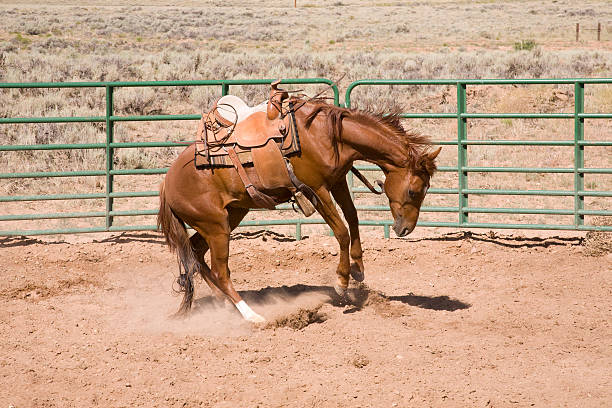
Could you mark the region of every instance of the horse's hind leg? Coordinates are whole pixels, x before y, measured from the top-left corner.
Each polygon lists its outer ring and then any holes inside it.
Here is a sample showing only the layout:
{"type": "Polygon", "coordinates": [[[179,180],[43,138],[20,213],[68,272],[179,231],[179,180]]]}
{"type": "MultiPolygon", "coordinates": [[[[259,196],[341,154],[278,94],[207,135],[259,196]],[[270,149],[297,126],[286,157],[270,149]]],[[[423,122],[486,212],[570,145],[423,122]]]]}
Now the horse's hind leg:
{"type": "Polygon", "coordinates": [[[209,223],[198,225],[193,226],[204,238],[210,247],[211,255],[211,272],[210,276],[213,282],[234,304],[246,320],[256,323],[266,321],[263,317],[254,312],[244,301],[235,289],[230,279],[230,272],[228,267],[229,249],[229,238],[232,229],[236,227],[248,212],[246,209],[230,209],[228,215],[227,222],[209,223]]]}
{"type": "Polygon", "coordinates": [[[205,261],[205,254],[210,249],[205,239],[197,232],[189,238],[196,257],[200,265],[199,273],[208,285],[217,299],[223,301],[226,299],[224,294],[215,284],[213,280],[211,275],[211,271],[209,267],[205,261]]]}
{"type": "Polygon", "coordinates": [[[180,276],[178,281],[183,290],[183,298],[176,314],[177,317],[186,315],[191,309],[193,301],[194,292],[193,273],[197,270],[210,287],[218,299],[224,299],[223,293],[215,286],[210,277],[210,269],[206,263],[204,257],[209,248],[206,242],[197,231],[189,240],[193,253],[195,264],[183,263],[185,268],[194,268],[190,270],[185,270],[185,274],[180,276]]]}
{"type": "Polygon", "coordinates": [[[363,253],[360,240],[358,215],[353,201],[351,198],[350,193],[346,179],[343,179],[331,188],[331,193],[340,207],[349,226],[350,238],[351,243],[350,248],[350,255],[353,261],[350,270],[350,274],[353,279],[359,282],[363,281],[365,277],[364,272],[365,270],[362,257],[363,253]]]}

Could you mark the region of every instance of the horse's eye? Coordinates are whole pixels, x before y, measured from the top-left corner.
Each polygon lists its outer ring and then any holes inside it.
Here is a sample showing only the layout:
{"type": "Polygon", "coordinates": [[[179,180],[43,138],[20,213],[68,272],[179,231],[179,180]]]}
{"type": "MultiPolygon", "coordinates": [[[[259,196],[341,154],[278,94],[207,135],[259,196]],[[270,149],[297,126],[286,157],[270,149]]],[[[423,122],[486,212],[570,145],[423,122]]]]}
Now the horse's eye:
{"type": "Polygon", "coordinates": [[[416,195],[416,192],[412,190],[409,190],[408,193],[409,193],[409,197],[412,199],[414,199],[416,195]]]}

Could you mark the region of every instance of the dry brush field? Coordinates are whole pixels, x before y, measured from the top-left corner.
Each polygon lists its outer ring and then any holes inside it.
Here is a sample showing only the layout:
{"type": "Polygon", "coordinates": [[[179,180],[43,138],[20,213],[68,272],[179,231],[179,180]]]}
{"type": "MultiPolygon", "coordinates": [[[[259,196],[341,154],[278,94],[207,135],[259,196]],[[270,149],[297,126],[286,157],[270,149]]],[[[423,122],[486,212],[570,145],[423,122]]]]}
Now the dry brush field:
{"type": "MultiPolygon", "coordinates": [[[[331,295],[329,286],[337,260],[336,243],[321,226],[304,226],[305,242],[292,241],[292,227],[275,227],[271,233],[245,228],[236,236],[230,266],[236,286],[270,322],[262,327],[247,326],[231,308],[213,303],[200,281],[196,313],[184,322],[167,318],[179,304],[171,289],[176,272],[175,260],[155,233],[0,239],[0,406],[30,407],[79,406],[296,406],[331,407],[410,406],[491,407],[608,406],[612,398],[608,373],[612,365],[610,317],[610,235],[606,234],[490,232],[459,233],[441,229],[419,229],[408,239],[381,240],[381,230],[365,228],[366,286],[353,287],[353,305],[340,302],[331,295]]],[[[389,2],[327,1],[269,2],[180,1],[175,4],[87,1],[76,4],[61,0],[44,3],[14,0],[0,3],[0,82],[61,81],[116,81],[324,77],[340,81],[341,92],[356,79],[561,78],[612,76],[612,7],[608,1],[467,1],[389,2]],[[602,41],[596,42],[594,32],[582,31],[580,43],[575,41],[575,23],[594,28],[599,21],[603,24],[602,41]]],[[[468,112],[574,112],[572,85],[500,86],[468,86],[468,112]]],[[[105,115],[103,89],[29,90],[1,89],[0,117],[105,115]]],[[[119,88],[115,96],[116,115],[191,114],[206,110],[222,90],[210,87],[119,88]]],[[[404,112],[456,112],[456,88],[443,86],[357,88],[352,97],[354,106],[385,112],[398,106],[404,112]]],[[[480,119],[469,121],[469,139],[522,140],[572,140],[573,120],[480,119]]],[[[573,147],[470,146],[469,166],[573,167],[573,147]]],[[[16,172],[105,169],[105,157],[99,149],[0,153],[0,172],[16,172]]],[[[64,124],[0,125],[0,144],[88,143],[105,141],[104,124],[64,124]]],[[[0,179],[0,196],[15,195],[105,192],[105,177],[0,179]]],[[[573,174],[471,173],[470,188],[573,190],[573,174]]],[[[117,122],[115,142],[191,140],[196,130],[194,122],[117,122]]],[[[176,158],[177,148],[117,149],[113,165],[118,169],[167,167],[176,158]]],[[[104,200],[0,203],[0,214],[104,211],[104,200]]],[[[573,209],[573,197],[470,196],[470,206],[573,209]]],[[[457,140],[456,119],[405,120],[405,126],[440,140],[457,140]]],[[[102,219],[61,219],[57,220],[1,222],[0,230],[101,226],[102,219]]],[[[572,224],[571,216],[470,214],[471,221],[572,224]]],[[[585,112],[612,112],[612,86],[586,86],[585,112]]],[[[115,191],[155,191],[162,176],[115,176],[115,191]]],[[[612,147],[585,148],[585,167],[612,167],[612,147]]],[[[586,120],[586,140],[612,140],[612,120],[586,120]]],[[[116,210],[157,208],[157,197],[115,200],[116,210]]],[[[263,87],[241,86],[230,89],[254,105],[267,97],[263,87]]],[[[586,175],[586,190],[612,190],[612,175],[586,175]]],[[[457,174],[440,172],[433,179],[433,188],[456,188],[457,174]]],[[[456,195],[429,195],[425,206],[456,206],[456,195]]],[[[611,209],[611,198],[593,197],[585,200],[586,209],[611,209]]],[[[456,146],[444,147],[438,165],[456,166],[456,146]]],[[[295,217],[292,212],[252,212],[249,219],[295,217]]],[[[154,224],[153,216],[114,219],[117,224],[154,224]]],[[[455,221],[457,214],[423,213],[421,220],[455,221]]],[[[357,193],[358,204],[386,204],[385,200],[357,193]]],[[[390,213],[369,212],[361,218],[390,218],[390,213]]],[[[323,88],[300,85],[312,96],[323,88]]],[[[586,217],[586,223],[610,223],[606,219],[586,217]]]]}

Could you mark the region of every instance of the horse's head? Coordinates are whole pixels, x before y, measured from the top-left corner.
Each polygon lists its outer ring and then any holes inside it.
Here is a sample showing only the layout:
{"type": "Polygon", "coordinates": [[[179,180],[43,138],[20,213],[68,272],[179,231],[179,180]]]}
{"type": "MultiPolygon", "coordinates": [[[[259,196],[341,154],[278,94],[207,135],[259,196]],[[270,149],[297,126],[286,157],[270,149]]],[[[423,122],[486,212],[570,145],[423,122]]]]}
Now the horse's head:
{"type": "Polygon", "coordinates": [[[435,163],[435,159],[442,149],[440,148],[432,152],[425,152],[413,163],[406,167],[400,167],[394,168],[387,172],[384,184],[384,191],[389,200],[391,210],[394,220],[393,229],[398,236],[402,237],[407,235],[413,231],[416,225],[419,215],[421,205],[426,195],[431,177],[436,168],[435,163]]]}

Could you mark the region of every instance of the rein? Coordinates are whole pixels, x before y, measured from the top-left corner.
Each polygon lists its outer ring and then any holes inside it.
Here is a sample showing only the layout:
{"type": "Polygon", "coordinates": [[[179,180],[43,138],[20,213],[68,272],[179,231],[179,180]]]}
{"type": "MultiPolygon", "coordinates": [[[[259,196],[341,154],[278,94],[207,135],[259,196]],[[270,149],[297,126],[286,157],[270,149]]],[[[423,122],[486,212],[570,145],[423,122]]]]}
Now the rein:
{"type": "Polygon", "coordinates": [[[364,175],[353,166],[352,165],[351,170],[354,174],[371,192],[375,194],[380,195],[384,192],[384,183],[380,180],[375,180],[374,183],[382,190],[378,191],[377,191],[364,175]]]}

